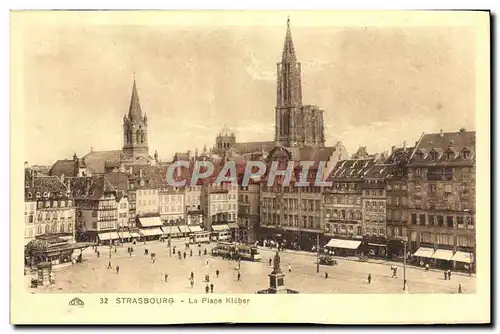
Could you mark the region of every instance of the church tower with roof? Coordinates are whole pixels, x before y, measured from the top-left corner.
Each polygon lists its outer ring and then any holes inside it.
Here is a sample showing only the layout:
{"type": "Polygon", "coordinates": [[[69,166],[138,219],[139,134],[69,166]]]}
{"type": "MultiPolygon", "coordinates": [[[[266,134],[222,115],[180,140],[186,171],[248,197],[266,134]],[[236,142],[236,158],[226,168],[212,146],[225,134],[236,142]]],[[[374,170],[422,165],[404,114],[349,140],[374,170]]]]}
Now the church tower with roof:
{"type": "Polygon", "coordinates": [[[281,62],[277,64],[277,98],[275,112],[275,139],[276,145],[287,147],[320,147],[324,146],[324,136],[323,111],[316,106],[302,104],[301,67],[301,63],[297,59],[291,33],[290,22],[290,18],[288,18],[286,35],[281,62]]]}
{"type": "Polygon", "coordinates": [[[148,131],[148,122],[146,114],[143,116],[138,94],[136,84],[135,77],[134,79],[131,100],[128,114],[123,117],[123,133],[124,139],[123,154],[125,159],[134,161],[141,160],[149,160],[148,131]]]}

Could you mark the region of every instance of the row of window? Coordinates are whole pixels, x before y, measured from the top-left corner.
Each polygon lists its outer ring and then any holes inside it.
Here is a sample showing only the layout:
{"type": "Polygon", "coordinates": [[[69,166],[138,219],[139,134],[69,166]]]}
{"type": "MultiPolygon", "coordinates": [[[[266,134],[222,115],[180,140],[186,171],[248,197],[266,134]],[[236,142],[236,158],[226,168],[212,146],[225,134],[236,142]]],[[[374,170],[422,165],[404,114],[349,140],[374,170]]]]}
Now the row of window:
{"type": "Polygon", "coordinates": [[[211,207],[211,211],[214,212],[218,211],[235,210],[233,211],[237,210],[237,204],[235,203],[218,203],[216,204],[212,204],[211,207]]]}
{"type": "Polygon", "coordinates": [[[331,196],[324,196],[325,204],[344,204],[355,205],[353,204],[360,205],[361,203],[361,197],[347,196],[333,196],[329,195],[331,196]]]}
{"type": "MultiPolygon", "coordinates": [[[[71,207],[73,204],[72,200],[65,201],[63,200],[61,201],[39,201],[37,204],[37,208],[41,209],[42,208],[56,208],[60,207],[62,208],[67,207],[71,207]]],[[[34,211],[34,203],[30,203],[29,208],[32,211],[34,211]]],[[[25,205],[25,210],[29,207],[25,205]]]]}
{"type": "Polygon", "coordinates": [[[34,232],[37,235],[56,233],[71,233],[73,230],[73,224],[71,223],[62,223],[55,225],[57,224],[38,225],[35,227],[30,227],[25,229],[25,236],[30,237],[35,237],[34,232]]]}
{"type": "Polygon", "coordinates": [[[180,205],[168,205],[166,206],[160,206],[160,213],[181,212],[183,212],[183,207],[180,205]]]}
{"type": "Polygon", "coordinates": [[[184,198],[182,197],[184,196],[174,195],[161,195],[159,198],[160,203],[182,203],[184,198]]]}
{"type": "Polygon", "coordinates": [[[361,220],[362,218],[362,212],[359,210],[339,210],[336,209],[332,210],[327,210],[325,211],[327,219],[328,218],[336,219],[349,220],[361,220]]]}
{"type": "Polygon", "coordinates": [[[212,215],[212,223],[225,222],[227,223],[227,221],[235,221],[237,220],[237,216],[235,212],[230,213],[224,212],[226,213],[219,213],[212,215]]]}
{"type": "Polygon", "coordinates": [[[460,227],[468,228],[475,225],[475,216],[455,216],[448,215],[446,216],[442,215],[420,214],[410,214],[410,223],[414,225],[434,225],[440,227],[446,227],[453,228],[455,221],[459,228],[460,227]]]}

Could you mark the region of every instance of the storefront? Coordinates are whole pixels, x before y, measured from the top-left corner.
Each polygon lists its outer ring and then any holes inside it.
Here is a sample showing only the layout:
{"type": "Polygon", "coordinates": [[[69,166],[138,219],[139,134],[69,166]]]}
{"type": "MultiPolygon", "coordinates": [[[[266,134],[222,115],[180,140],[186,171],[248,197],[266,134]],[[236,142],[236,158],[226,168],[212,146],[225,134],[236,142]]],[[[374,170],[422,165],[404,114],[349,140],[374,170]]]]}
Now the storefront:
{"type": "Polygon", "coordinates": [[[187,238],[189,236],[190,232],[190,230],[187,225],[180,225],[179,227],[178,225],[179,235],[181,237],[187,238]]]}
{"type": "Polygon", "coordinates": [[[226,224],[220,224],[218,225],[212,225],[211,240],[212,241],[230,241],[231,239],[231,231],[228,225],[226,224]]]}
{"type": "Polygon", "coordinates": [[[454,264],[456,270],[462,270],[470,273],[474,272],[474,258],[473,253],[469,252],[460,251],[456,251],[451,260],[454,264]]]}
{"type": "Polygon", "coordinates": [[[142,236],[144,241],[155,240],[159,240],[162,235],[164,234],[161,228],[159,227],[153,227],[149,228],[144,228],[139,230],[139,232],[142,236]]]}
{"type": "Polygon", "coordinates": [[[453,256],[453,252],[452,250],[442,249],[437,249],[434,253],[432,258],[435,260],[434,264],[437,268],[446,269],[452,269],[453,265],[451,260],[453,256]]]}
{"type": "Polygon", "coordinates": [[[241,240],[239,231],[239,227],[237,223],[233,222],[230,222],[227,224],[230,230],[231,234],[231,236],[232,240],[239,241],[241,240]]]}
{"type": "Polygon", "coordinates": [[[329,252],[333,252],[333,255],[342,256],[355,256],[357,250],[361,244],[361,241],[357,240],[350,240],[338,239],[332,238],[325,246],[325,251],[329,252]]]}
{"type": "Polygon", "coordinates": [[[167,226],[162,226],[161,229],[162,229],[164,234],[164,238],[177,238],[181,236],[181,234],[179,228],[175,225],[165,225],[167,226]]]}
{"type": "Polygon", "coordinates": [[[197,225],[189,225],[188,227],[190,231],[190,233],[203,232],[205,231],[199,226],[197,225]]]}
{"type": "Polygon", "coordinates": [[[114,244],[118,241],[119,241],[120,237],[116,231],[108,231],[106,232],[99,232],[98,234],[99,244],[103,245],[107,245],[114,244]]]}
{"type": "Polygon", "coordinates": [[[427,247],[419,247],[417,251],[413,254],[413,263],[422,267],[432,262],[433,257],[434,253],[435,252],[433,248],[427,247]]]}

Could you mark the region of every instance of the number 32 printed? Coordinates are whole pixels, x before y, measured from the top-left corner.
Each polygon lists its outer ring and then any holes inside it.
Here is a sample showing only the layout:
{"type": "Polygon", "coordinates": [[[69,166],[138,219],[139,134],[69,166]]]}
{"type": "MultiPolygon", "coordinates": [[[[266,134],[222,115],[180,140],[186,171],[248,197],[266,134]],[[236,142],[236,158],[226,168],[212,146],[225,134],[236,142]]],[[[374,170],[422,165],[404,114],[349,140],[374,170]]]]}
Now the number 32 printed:
{"type": "Polygon", "coordinates": [[[108,304],[108,298],[104,297],[105,298],[100,298],[100,304],[108,304]]]}

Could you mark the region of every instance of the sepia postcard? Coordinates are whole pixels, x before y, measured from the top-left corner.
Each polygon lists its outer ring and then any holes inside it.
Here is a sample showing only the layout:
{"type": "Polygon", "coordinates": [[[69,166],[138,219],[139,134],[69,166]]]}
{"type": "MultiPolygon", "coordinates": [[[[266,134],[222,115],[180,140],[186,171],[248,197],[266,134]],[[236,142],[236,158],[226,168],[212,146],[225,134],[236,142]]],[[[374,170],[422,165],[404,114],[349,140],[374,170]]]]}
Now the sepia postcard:
{"type": "Polygon", "coordinates": [[[270,323],[376,324],[490,323],[490,17],[488,12],[449,11],[11,11],[11,324],[123,324],[270,323]]]}

